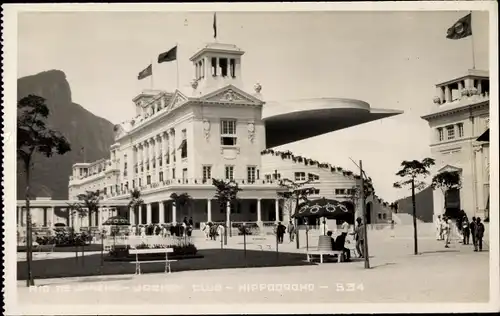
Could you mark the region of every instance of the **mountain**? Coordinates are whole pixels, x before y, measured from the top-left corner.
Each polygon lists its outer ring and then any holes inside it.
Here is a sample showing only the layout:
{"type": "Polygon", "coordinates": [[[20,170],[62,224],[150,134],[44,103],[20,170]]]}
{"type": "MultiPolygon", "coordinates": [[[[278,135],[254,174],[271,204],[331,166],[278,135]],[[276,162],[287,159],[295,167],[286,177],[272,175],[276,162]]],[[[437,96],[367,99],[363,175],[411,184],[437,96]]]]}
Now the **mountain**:
{"type": "MultiPolygon", "coordinates": [[[[68,199],[68,183],[72,170],[72,165],[77,162],[94,161],[103,158],[109,157],[109,148],[114,142],[113,124],[106,120],[91,113],[78,104],[72,101],[70,86],[63,71],[51,70],[18,79],[17,96],[19,100],[27,95],[32,94],[45,98],[50,112],[47,121],[47,126],[62,133],[70,142],[72,150],[64,155],[48,158],[37,155],[34,160],[34,169],[31,174],[31,191],[33,197],[50,197],[54,199],[68,199]]],[[[24,199],[25,183],[25,178],[22,164],[18,163],[17,184],[17,199],[24,199]]]]}
{"type": "MultiPolygon", "coordinates": [[[[433,222],[433,190],[431,187],[427,187],[427,188],[419,192],[415,195],[416,207],[416,217],[424,222],[433,222]]],[[[412,205],[412,200],[411,196],[404,198],[397,201],[398,205],[398,213],[404,213],[412,215],[413,214],[412,205]]]]}

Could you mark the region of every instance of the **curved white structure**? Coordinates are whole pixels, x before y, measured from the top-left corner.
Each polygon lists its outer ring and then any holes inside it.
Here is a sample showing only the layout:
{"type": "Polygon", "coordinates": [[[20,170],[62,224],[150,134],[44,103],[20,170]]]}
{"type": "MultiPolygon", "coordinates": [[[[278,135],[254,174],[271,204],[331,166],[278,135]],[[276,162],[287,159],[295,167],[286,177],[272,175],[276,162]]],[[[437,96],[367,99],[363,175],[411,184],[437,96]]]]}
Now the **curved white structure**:
{"type": "Polygon", "coordinates": [[[266,128],[266,147],[270,148],[297,141],[331,132],[403,113],[404,111],[384,109],[372,109],[368,103],[359,100],[339,98],[315,98],[313,99],[302,99],[283,102],[270,102],[265,105],[263,111],[263,118],[266,128]]]}

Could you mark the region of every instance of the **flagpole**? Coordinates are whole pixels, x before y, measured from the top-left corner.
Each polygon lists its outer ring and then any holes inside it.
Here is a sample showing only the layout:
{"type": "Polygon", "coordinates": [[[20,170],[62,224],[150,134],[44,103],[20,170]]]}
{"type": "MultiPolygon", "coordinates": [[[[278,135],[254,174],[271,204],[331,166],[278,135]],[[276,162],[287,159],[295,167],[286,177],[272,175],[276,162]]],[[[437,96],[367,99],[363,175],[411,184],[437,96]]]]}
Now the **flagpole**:
{"type": "MultiPolygon", "coordinates": [[[[472,30],[471,35],[471,40],[472,56],[472,60],[473,68],[471,69],[475,70],[475,54],[474,43],[473,36],[474,32],[472,30]]],[[[469,27],[472,28],[472,11],[470,11],[471,18],[471,22],[469,27]]]]}
{"type": "Polygon", "coordinates": [[[150,82],[151,90],[155,89],[153,88],[154,86],[154,77],[153,79],[154,74],[152,64],[153,66],[153,60],[151,60],[151,77],[150,82]]]}
{"type": "Polygon", "coordinates": [[[178,54],[178,43],[176,43],[176,48],[177,46],[176,51],[176,88],[178,91],[179,87],[179,64],[178,59],[179,61],[178,54]]]}

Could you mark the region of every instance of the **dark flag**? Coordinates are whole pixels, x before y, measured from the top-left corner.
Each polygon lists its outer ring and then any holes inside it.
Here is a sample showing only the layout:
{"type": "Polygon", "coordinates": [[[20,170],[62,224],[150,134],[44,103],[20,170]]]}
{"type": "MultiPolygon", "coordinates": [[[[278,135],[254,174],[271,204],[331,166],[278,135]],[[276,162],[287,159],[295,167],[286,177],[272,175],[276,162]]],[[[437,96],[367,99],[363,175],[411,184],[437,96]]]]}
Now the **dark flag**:
{"type": "Polygon", "coordinates": [[[168,62],[173,61],[177,59],[177,46],[174,47],[168,51],[160,54],[158,57],[158,63],[168,62]]]}
{"type": "Polygon", "coordinates": [[[471,13],[469,13],[469,14],[460,19],[451,27],[447,30],[447,38],[455,40],[464,38],[472,35],[471,17],[471,13]]]}
{"type": "Polygon", "coordinates": [[[214,39],[218,38],[217,37],[217,30],[216,17],[216,13],[214,13],[213,23],[214,39]]]}
{"type": "Polygon", "coordinates": [[[152,75],[152,64],[151,64],[143,70],[138,74],[138,80],[141,80],[152,75]]]}

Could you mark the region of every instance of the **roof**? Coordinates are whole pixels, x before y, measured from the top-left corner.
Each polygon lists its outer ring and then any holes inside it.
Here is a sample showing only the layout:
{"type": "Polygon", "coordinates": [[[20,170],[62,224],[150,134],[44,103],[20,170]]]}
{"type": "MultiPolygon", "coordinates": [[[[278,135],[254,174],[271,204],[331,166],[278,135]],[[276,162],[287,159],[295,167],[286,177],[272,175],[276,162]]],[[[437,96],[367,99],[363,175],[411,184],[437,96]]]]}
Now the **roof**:
{"type": "Polygon", "coordinates": [[[234,55],[243,55],[245,52],[233,44],[228,44],[212,42],[213,43],[208,43],[202,48],[195,53],[190,59],[190,61],[193,61],[203,54],[206,53],[213,52],[229,54],[234,55]]]}
{"type": "Polygon", "coordinates": [[[451,83],[452,83],[463,80],[463,79],[472,77],[479,78],[488,79],[489,77],[489,72],[484,70],[470,69],[467,72],[467,73],[450,80],[436,84],[436,87],[447,85],[451,83]]]}
{"type": "Polygon", "coordinates": [[[270,148],[339,130],[384,118],[402,114],[403,111],[387,109],[378,109],[370,108],[369,104],[363,101],[351,99],[327,98],[317,98],[313,99],[305,99],[285,102],[277,104],[272,102],[265,105],[263,112],[263,118],[266,128],[266,148],[270,148]]]}

